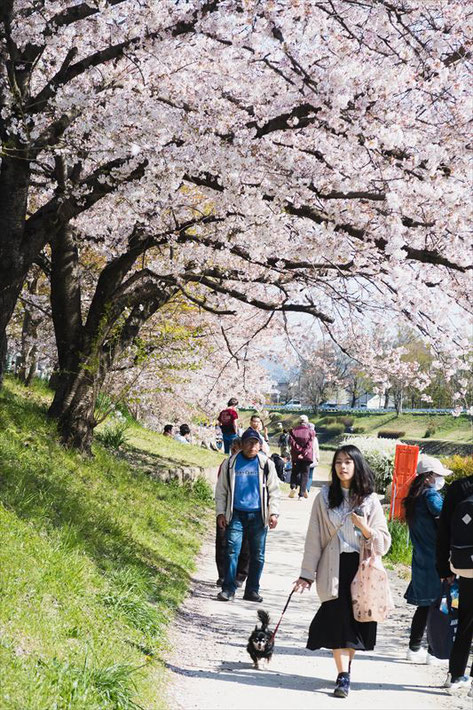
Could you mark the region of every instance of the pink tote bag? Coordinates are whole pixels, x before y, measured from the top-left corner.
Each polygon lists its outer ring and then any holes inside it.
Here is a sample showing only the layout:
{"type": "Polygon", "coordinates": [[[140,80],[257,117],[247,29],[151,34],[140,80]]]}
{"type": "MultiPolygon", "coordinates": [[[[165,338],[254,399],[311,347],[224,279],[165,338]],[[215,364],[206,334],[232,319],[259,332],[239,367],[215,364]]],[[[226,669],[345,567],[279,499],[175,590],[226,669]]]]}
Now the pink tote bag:
{"type": "Polygon", "coordinates": [[[354,618],[360,622],[367,622],[372,621],[383,622],[394,608],[388,577],[380,556],[367,554],[360,562],[359,567],[351,584],[351,590],[354,618]]]}

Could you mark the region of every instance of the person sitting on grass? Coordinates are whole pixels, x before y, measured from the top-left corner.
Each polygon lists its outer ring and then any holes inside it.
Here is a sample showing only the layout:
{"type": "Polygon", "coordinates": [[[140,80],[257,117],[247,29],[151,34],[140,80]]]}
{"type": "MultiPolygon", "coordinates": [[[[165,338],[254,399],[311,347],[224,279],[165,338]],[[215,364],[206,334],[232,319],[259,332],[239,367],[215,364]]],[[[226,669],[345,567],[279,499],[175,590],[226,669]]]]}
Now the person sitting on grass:
{"type": "Polygon", "coordinates": [[[174,437],[175,440],[186,444],[190,444],[191,433],[188,424],[181,424],[179,430],[179,434],[176,434],[174,437]]]}

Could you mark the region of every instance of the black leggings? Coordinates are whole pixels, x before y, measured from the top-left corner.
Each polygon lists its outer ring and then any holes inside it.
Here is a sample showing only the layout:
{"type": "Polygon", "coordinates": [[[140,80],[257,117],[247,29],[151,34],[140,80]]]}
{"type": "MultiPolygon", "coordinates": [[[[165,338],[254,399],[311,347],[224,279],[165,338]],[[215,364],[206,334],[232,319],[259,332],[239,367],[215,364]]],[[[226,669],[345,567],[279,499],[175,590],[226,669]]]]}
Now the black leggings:
{"type": "MultiPolygon", "coordinates": [[[[409,648],[413,651],[418,651],[421,647],[422,640],[425,632],[428,614],[430,606],[418,606],[413,616],[410,633],[409,648]]],[[[427,651],[431,653],[430,646],[427,651]]]]}

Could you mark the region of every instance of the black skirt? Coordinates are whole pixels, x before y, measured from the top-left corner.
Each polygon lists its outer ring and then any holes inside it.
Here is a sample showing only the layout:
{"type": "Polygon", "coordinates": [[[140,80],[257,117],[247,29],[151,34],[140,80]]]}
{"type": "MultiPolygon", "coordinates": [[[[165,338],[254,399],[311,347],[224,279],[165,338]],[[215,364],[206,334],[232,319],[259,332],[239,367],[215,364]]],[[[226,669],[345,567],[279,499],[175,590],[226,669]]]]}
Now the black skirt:
{"type": "Polygon", "coordinates": [[[357,650],[373,650],[376,640],[377,622],[359,622],[354,619],[351,596],[350,586],[358,568],[359,560],[359,553],[352,553],[341,553],[340,558],[339,587],[339,595],[337,599],[323,602],[317,612],[310,626],[307,644],[308,649],[313,650],[324,648],[330,649],[349,648],[357,650]]]}

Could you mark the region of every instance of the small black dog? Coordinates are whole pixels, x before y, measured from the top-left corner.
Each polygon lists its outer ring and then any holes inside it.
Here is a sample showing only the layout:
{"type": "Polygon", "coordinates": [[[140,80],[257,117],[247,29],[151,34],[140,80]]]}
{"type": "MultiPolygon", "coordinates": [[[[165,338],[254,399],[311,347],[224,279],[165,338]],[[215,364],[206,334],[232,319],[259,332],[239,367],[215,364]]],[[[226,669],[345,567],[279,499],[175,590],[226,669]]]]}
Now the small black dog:
{"type": "Polygon", "coordinates": [[[261,623],[261,627],[256,626],[248,640],[247,650],[253,661],[254,668],[258,669],[260,660],[265,658],[268,664],[273,654],[274,647],[273,636],[273,632],[268,628],[270,621],[269,614],[263,610],[258,610],[257,614],[261,623]]]}

